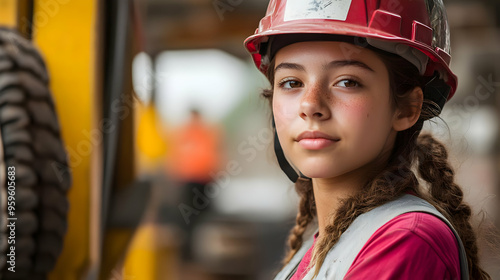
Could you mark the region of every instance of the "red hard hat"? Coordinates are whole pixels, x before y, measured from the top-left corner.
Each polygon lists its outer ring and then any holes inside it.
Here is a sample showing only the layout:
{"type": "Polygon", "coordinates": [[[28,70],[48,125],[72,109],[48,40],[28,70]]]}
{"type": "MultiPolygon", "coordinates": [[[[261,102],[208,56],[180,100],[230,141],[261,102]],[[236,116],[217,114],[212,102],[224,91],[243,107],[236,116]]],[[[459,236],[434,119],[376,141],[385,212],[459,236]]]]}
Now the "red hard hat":
{"type": "MultiPolygon", "coordinates": [[[[399,54],[401,49],[412,49],[414,55],[426,58],[419,68],[423,76],[432,76],[438,73],[440,78],[449,86],[449,94],[445,98],[449,100],[455,92],[457,87],[457,78],[449,68],[451,59],[450,52],[450,37],[446,14],[442,0],[414,0],[410,1],[392,0],[316,0],[312,1],[300,0],[271,0],[265,16],[260,22],[259,27],[254,34],[245,40],[245,46],[251,54],[256,65],[262,72],[266,71],[269,61],[265,59],[270,38],[276,35],[291,34],[329,34],[362,37],[367,39],[372,46],[396,53],[409,60],[408,56],[399,54]],[[383,45],[393,46],[388,48],[383,45]],[[414,49],[421,51],[416,53],[414,49]]],[[[409,61],[418,66],[419,62],[409,61]]]]}

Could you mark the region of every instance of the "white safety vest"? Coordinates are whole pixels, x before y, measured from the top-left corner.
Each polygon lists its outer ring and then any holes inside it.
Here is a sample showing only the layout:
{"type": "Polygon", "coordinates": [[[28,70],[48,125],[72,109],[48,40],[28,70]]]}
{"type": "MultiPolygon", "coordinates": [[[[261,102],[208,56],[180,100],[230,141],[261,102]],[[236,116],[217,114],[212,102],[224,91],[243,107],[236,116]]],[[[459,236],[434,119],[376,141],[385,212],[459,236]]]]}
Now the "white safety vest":
{"type": "MultiPolygon", "coordinates": [[[[395,200],[385,204],[359,216],[341,236],[339,240],[328,253],[322,266],[315,280],[342,280],[358,254],[369,239],[378,229],[391,220],[399,215],[411,212],[422,212],[431,214],[439,218],[448,225],[454,234],[459,246],[459,251],[461,275],[461,280],[469,280],[468,266],[465,249],[461,240],[457,233],[450,223],[438,210],[425,200],[412,195],[407,194],[395,200]]],[[[303,257],[312,245],[314,239],[314,235],[317,231],[317,225],[311,226],[304,234],[305,239],[302,246],[292,259],[273,280],[284,280],[291,279],[303,257]]],[[[313,266],[302,280],[312,280],[315,269],[313,266]]]]}

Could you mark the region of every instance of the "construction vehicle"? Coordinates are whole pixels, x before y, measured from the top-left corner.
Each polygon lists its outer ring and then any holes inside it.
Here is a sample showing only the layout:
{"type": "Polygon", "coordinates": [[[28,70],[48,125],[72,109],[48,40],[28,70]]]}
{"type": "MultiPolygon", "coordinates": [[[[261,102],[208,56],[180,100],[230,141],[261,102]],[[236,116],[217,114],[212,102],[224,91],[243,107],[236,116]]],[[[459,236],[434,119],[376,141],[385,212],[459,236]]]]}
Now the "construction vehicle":
{"type": "MultiPolygon", "coordinates": [[[[130,79],[126,77],[133,55],[132,20],[133,10],[131,1],[16,1],[1,0],[0,6],[0,69],[2,156],[2,223],[15,222],[15,229],[2,231],[1,279],[97,279],[108,263],[114,263],[126,248],[133,231],[122,230],[116,236],[107,229],[111,196],[120,189],[129,187],[133,180],[132,124],[133,116],[130,79]],[[16,208],[11,208],[6,203],[11,195],[16,208]],[[8,187],[10,181],[15,182],[15,195],[8,187]],[[7,244],[8,236],[15,237],[15,244],[7,244]],[[15,257],[8,256],[12,247],[15,257]],[[5,258],[13,258],[10,265],[5,258]],[[16,211],[9,215],[9,208],[16,211]]],[[[100,276],[106,279],[112,273],[110,268],[100,276]]]]}

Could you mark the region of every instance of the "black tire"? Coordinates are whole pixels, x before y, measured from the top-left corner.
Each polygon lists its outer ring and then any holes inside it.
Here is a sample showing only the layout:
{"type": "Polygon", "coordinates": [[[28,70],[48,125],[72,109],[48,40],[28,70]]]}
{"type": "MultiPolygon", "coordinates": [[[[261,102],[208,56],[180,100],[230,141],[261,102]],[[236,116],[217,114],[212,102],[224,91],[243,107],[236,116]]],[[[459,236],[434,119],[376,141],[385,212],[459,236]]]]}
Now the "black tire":
{"type": "Polygon", "coordinates": [[[4,28],[0,28],[0,140],[0,162],[2,166],[0,172],[1,185],[0,190],[0,279],[45,279],[47,275],[54,267],[63,247],[63,242],[67,227],[67,214],[69,206],[67,192],[71,184],[71,175],[66,153],[61,139],[60,128],[48,83],[49,79],[44,61],[39,53],[28,40],[21,37],[17,32],[4,28]],[[15,213],[10,213],[8,208],[9,184],[15,185],[15,213]],[[7,269],[12,266],[7,261],[11,246],[15,246],[15,274],[7,269]],[[8,244],[11,231],[6,225],[15,222],[15,244],[8,244]],[[14,183],[10,175],[15,174],[14,183]],[[10,221],[9,218],[18,218],[10,221]]]}

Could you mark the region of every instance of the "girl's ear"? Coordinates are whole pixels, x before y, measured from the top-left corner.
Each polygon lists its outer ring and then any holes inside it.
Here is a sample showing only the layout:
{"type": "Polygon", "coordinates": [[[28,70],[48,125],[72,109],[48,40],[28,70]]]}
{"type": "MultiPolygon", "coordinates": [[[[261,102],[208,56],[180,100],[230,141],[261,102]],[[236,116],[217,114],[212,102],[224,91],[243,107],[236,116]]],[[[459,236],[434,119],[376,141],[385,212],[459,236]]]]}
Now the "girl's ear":
{"type": "Polygon", "coordinates": [[[406,104],[401,104],[399,108],[397,108],[394,117],[393,126],[394,130],[399,131],[403,131],[413,126],[418,120],[420,116],[422,108],[423,100],[423,90],[419,87],[415,87],[408,95],[406,104]]]}

